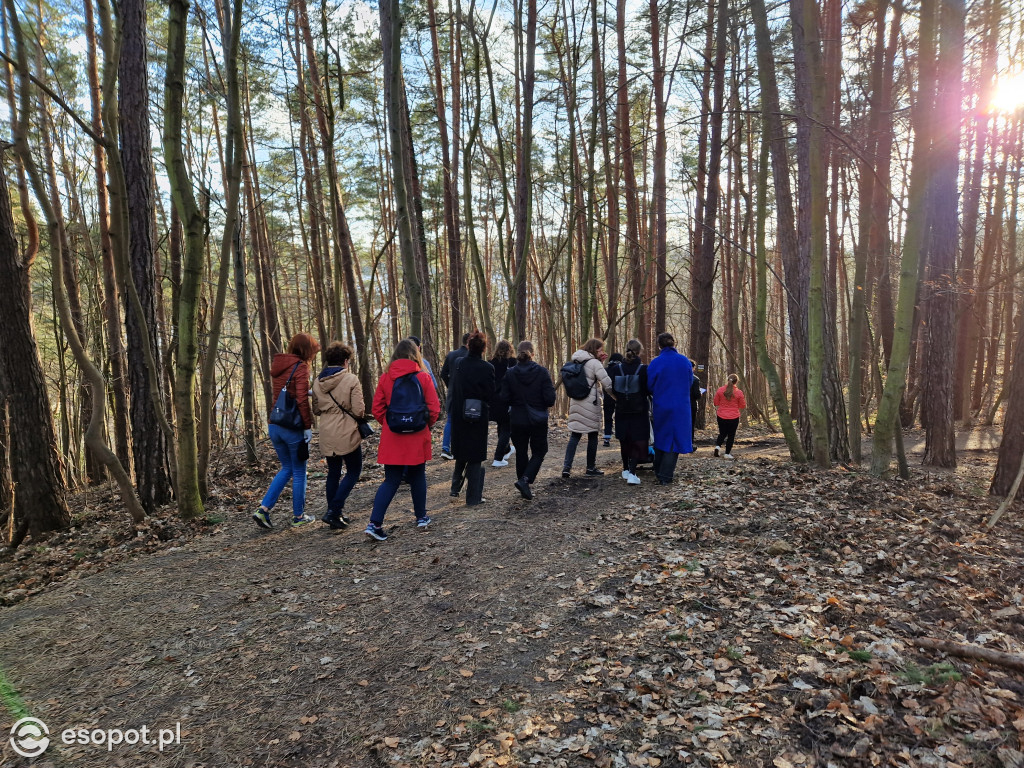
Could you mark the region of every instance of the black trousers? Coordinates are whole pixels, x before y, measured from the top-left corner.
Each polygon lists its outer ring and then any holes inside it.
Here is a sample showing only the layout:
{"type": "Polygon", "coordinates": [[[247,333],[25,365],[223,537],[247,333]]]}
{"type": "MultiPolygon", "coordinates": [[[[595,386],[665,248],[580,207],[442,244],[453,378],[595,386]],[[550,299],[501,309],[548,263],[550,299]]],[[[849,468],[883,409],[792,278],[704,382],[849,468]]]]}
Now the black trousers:
{"type": "MultiPolygon", "coordinates": [[[[577,447],[584,433],[571,432],[569,441],[567,445],[563,466],[563,471],[569,471],[573,464],[577,447]]],[[[596,465],[596,461],[598,445],[598,432],[594,431],[587,433],[587,469],[593,469],[596,465]]]]}
{"type": "Polygon", "coordinates": [[[511,440],[516,449],[515,457],[517,478],[526,478],[529,483],[534,483],[548,449],[548,428],[545,424],[538,426],[511,426],[511,440]]]}
{"type": "Polygon", "coordinates": [[[456,458],[451,485],[451,495],[458,495],[465,483],[467,489],[466,500],[466,505],[473,505],[481,503],[485,476],[485,470],[481,462],[467,462],[456,458]]]}
{"type": "Polygon", "coordinates": [[[503,460],[506,453],[508,453],[511,436],[510,422],[506,420],[497,422],[497,443],[493,457],[495,461],[503,460]]]}
{"type": "Polygon", "coordinates": [[[718,417],[718,423],[719,433],[716,439],[715,445],[720,446],[725,445],[725,453],[730,455],[739,423],[739,418],[731,419],[725,419],[718,417]]]}

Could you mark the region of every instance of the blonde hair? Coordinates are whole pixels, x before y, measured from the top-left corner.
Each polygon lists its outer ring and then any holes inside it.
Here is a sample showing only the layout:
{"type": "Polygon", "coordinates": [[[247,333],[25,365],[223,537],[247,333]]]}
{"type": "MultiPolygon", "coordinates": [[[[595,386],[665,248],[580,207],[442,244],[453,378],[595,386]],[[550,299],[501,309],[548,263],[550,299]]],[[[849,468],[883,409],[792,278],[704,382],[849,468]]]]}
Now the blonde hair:
{"type": "Polygon", "coordinates": [[[734,390],[738,382],[738,377],[734,372],[727,377],[727,384],[724,393],[724,397],[728,399],[732,399],[734,390]]]}

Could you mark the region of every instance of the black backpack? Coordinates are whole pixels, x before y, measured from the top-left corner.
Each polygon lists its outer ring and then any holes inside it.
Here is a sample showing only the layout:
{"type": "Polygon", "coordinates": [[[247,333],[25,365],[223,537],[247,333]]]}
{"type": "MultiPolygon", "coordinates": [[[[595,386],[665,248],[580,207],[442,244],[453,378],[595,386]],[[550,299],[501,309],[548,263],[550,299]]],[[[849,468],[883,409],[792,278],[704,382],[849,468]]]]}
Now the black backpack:
{"type": "Polygon", "coordinates": [[[577,400],[583,400],[588,397],[593,386],[588,383],[584,363],[579,361],[571,360],[562,366],[560,373],[561,380],[566,392],[570,398],[577,400]]]}
{"type": "Polygon", "coordinates": [[[418,372],[413,372],[399,377],[394,383],[386,414],[386,422],[388,427],[393,433],[404,434],[419,432],[428,426],[428,417],[429,413],[421,385],[418,378],[418,372]]]}
{"type": "Polygon", "coordinates": [[[641,383],[640,372],[644,369],[644,365],[639,366],[635,373],[629,374],[625,372],[621,365],[617,365],[615,369],[610,372],[618,410],[622,413],[643,413],[644,395],[641,391],[641,383]]]}

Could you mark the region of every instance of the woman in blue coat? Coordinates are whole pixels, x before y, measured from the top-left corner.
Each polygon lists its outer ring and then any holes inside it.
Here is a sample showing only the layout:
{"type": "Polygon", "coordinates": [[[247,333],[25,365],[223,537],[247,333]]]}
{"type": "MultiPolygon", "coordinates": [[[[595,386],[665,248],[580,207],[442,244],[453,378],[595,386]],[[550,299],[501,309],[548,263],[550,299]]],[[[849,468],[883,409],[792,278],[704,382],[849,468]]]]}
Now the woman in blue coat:
{"type": "Polygon", "coordinates": [[[679,453],[692,453],[693,448],[692,421],[690,405],[690,389],[693,377],[693,368],[691,362],[676,350],[674,337],[665,331],[658,336],[659,355],[647,365],[647,386],[652,398],[652,416],[655,452],[654,463],[655,474],[659,484],[665,485],[671,483],[679,453]]]}

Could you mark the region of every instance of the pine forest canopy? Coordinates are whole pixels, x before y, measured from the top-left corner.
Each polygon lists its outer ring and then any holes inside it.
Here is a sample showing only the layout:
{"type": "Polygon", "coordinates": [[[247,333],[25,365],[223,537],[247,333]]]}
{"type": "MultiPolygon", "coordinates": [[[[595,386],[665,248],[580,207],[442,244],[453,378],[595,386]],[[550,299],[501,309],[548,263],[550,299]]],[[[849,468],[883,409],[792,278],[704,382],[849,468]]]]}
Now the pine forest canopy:
{"type": "Polygon", "coordinates": [[[135,520],[173,498],[185,518],[202,514],[211,450],[244,443],[251,458],[270,403],[269,360],[299,331],[351,343],[366,399],[398,340],[415,333],[434,366],[468,329],[481,328],[491,341],[534,339],[541,359],[554,366],[592,335],[616,352],[635,336],[651,354],[658,331],[671,330],[709,385],[737,372],[755,418],[784,431],[793,460],[861,462],[863,433],[873,432],[872,471],[885,475],[894,452],[905,475],[900,430],[920,423],[926,434],[926,464],[954,467],[956,425],[1003,423],[1004,435],[992,493],[1008,494],[1024,454],[1024,366],[1018,209],[1024,136],[1024,5],[1006,0],[748,2],[529,0],[524,3],[419,0],[332,4],[97,0],[76,4],[2,0],[3,134],[0,276],[0,437],[0,504],[11,543],[67,523],[66,489],[113,478],[135,520]],[[11,492],[26,482],[51,489],[34,497],[11,492]]]}

